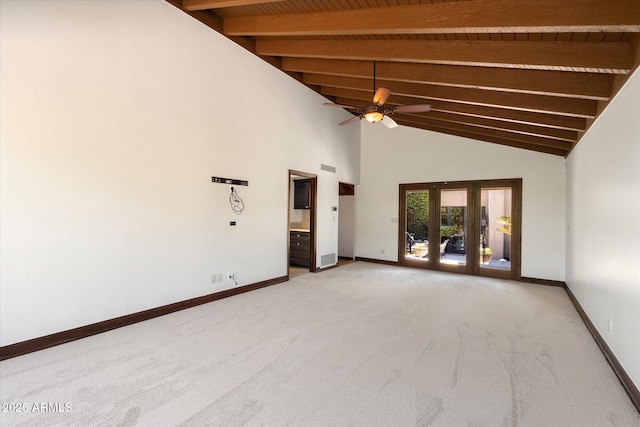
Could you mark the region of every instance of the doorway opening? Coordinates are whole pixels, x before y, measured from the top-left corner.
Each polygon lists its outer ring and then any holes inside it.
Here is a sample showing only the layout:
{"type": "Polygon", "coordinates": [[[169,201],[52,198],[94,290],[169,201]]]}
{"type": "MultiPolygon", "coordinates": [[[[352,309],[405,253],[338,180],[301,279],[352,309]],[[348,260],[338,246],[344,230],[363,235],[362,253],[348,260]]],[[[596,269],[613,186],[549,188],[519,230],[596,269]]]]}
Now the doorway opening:
{"type": "Polygon", "coordinates": [[[338,230],[338,266],[355,260],[354,250],[355,230],[355,186],[351,184],[340,182],[339,187],[338,230]]]}
{"type": "Polygon", "coordinates": [[[288,183],[288,203],[287,270],[289,278],[309,272],[314,272],[316,268],[316,238],[315,234],[317,195],[317,175],[299,171],[289,170],[288,183]]]}

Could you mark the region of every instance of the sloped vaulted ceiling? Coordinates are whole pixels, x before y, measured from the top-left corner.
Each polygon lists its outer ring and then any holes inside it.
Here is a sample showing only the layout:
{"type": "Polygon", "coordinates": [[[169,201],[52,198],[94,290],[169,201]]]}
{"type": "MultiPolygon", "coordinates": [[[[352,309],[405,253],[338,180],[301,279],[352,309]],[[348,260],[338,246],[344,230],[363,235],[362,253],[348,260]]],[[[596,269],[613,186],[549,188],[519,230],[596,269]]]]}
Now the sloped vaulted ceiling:
{"type": "Polygon", "coordinates": [[[562,156],[566,156],[635,68],[640,60],[640,0],[469,0],[465,1],[409,0],[350,0],[288,1],[260,0],[166,0],[172,4],[249,50],[335,103],[363,106],[371,101],[373,93],[373,63],[376,62],[376,85],[390,88],[392,92],[388,105],[430,103],[431,112],[393,115],[393,119],[401,125],[465,137],[482,141],[562,156]]]}

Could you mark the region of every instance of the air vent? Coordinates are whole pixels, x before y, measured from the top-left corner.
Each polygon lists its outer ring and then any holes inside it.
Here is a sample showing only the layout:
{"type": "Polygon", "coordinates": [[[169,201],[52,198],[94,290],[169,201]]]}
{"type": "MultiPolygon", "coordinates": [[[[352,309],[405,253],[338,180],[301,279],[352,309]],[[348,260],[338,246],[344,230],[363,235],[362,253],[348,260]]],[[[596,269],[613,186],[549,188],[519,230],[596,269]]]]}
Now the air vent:
{"type": "Polygon", "coordinates": [[[321,170],[328,171],[326,172],[336,173],[336,167],[323,164],[321,164],[321,170]]]}
{"type": "Polygon", "coordinates": [[[321,256],[321,267],[332,265],[336,263],[336,255],[337,254],[333,253],[332,254],[328,254],[324,255],[321,256]]]}

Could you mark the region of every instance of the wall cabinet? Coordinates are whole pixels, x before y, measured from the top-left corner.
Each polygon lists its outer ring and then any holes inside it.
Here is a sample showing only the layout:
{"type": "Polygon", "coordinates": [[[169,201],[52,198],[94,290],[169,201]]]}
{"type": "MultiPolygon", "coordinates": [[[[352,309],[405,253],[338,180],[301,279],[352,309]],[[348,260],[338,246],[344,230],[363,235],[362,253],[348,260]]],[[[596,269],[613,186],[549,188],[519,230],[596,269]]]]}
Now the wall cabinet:
{"type": "Polygon", "coordinates": [[[310,209],[311,199],[311,180],[307,179],[294,180],[294,209],[310,209]]]}
{"type": "Polygon", "coordinates": [[[301,231],[290,231],[290,265],[300,266],[308,268],[310,259],[310,233],[301,231]]]}

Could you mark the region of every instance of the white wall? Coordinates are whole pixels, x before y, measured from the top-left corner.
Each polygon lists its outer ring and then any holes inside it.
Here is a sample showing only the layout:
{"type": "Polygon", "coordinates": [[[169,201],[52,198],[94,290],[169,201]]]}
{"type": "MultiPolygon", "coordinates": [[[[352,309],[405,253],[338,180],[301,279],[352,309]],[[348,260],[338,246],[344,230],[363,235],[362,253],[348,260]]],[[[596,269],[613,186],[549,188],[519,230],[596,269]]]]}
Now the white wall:
{"type": "Polygon", "coordinates": [[[0,292],[0,345],[6,345],[229,288],[233,281],[211,286],[211,273],[236,271],[241,285],[283,276],[287,274],[287,215],[288,169],[319,174],[318,255],[337,251],[337,231],[328,208],[337,204],[337,181],[359,182],[359,128],[335,126],[349,116],[341,110],[321,107],[326,100],[164,1],[4,1],[0,2],[1,83],[0,102],[1,121],[0,292]],[[210,183],[213,175],[248,180],[250,186],[237,188],[247,208],[237,217],[228,206],[229,186],[210,183]],[[329,176],[319,170],[321,163],[335,166],[338,172],[329,176]]]}
{"type": "Polygon", "coordinates": [[[622,90],[597,120],[568,158],[567,190],[568,194],[567,283],[585,311],[636,386],[640,388],[640,120],[640,72],[636,71],[622,90]]]}
{"type": "Polygon", "coordinates": [[[391,129],[362,122],[362,156],[361,185],[357,188],[356,207],[356,256],[397,262],[398,208],[398,184],[405,183],[518,178],[523,178],[522,247],[522,276],[564,281],[565,275],[565,179],[564,158],[471,140],[464,138],[414,129],[401,126],[391,129]]]}

